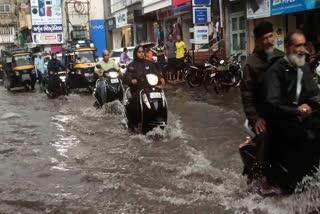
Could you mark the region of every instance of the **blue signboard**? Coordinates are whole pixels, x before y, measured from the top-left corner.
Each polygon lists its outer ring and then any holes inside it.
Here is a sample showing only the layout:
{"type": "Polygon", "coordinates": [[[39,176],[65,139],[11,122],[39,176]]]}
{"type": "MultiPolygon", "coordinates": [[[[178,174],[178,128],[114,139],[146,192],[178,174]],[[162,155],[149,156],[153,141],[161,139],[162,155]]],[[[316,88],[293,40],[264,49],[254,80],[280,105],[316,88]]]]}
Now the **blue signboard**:
{"type": "Polygon", "coordinates": [[[320,0],[272,0],[271,9],[271,15],[275,15],[291,13],[301,11],[319,8],[320,6],[320,0]]]}
{"type": "Polygon", "coordinates": [[[103,51],[106,49],[106,36],[105,21],[103,20],[91,20],[91,32],[92,40],[94,44],[97,49],[97,52],[98,56],[102,56],[103,51]]]}
{"type": "Polygon", "coordinates": [[[194,3],[192,4],[196,6],[197,5],[211,5],[211,0],[193,0],[192,2],[194,3]]]}
{"type": "Polygon", "coordinates": [[[211,22],[210,9],[210,7],[193,7],[193,23],[196,24],[206,23],[211,22]]]}

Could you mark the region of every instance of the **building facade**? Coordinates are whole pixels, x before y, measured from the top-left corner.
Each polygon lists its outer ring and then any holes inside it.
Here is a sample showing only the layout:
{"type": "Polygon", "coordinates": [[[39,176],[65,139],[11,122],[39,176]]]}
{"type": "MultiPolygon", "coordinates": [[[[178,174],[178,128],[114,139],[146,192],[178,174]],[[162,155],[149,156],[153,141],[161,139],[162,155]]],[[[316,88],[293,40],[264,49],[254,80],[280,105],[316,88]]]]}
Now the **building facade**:
{"type": "Polygon", "coordinates": [[[18,41],[17,35],[18,25],[18,17],[16,7],[16,2],[9,0],[0,0],[0,49],[4,49],[6,46],[10,46],[14,44],[14,43],[18,41]]]}

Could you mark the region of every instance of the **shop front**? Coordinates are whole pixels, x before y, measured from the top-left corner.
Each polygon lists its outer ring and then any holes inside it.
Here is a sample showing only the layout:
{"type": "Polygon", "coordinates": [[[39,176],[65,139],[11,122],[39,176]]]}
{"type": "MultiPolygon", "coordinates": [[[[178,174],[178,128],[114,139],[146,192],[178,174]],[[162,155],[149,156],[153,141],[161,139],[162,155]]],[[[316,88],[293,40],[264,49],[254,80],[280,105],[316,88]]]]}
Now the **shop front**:
{"type": "Polygon", "coordinates": [[[164,25],[163,18],[162,20],[159,16],[159,11],[166,11],[171,5],[171,0],[145,0],[143,4],[143,12],[145,16],[146,20],[148,20],[147,24],[148,32],[148,40],[154,43],[158,43],[159,40],[165,40],[164,25]]]}
{"type": "Polygon", "coordinates": [[[144,23],[141,7],[142,9],[141,2],[140,2],[129,6],[128,5],[127,22],[127,23],[132,25],[133,33],[133,44],[135,45],[143,41],[146,41],[147,39],[147,26],[145,21],[144,23]]]}
{"type": "MultiPolygon", "coordinates": [[[[304,33],[306,37],[309,44],[314,47],[315,51],[319,51],[320,41],[320,12],[320,0],[302,0],[298,1],[272,1],[269,10],[264,11],[260,10],[261,14],[258,13],[259,10],[256,10],[256,14],[252,13],[252,8],[249,4],[247,13],[248,19],[252,19],[249,21],[250,43],[250,51],[253,51],[254,45],[254,38],[252,33],[255,26],[262,21],[268,21],[273,23],[274,32],[275,40],[275,48],[284,51],[284,39],[287,33],[299,29],[304,33]]],[[[265,7],[269,4],[266,3],[265,7]]],[[[264,7],[261,4],[260,7],[264,7]]]]}
{"type": "Polygon", "coordinates": [[[111,17],[106,20],[106,27],[107,29],[106,34],[108,39],[107,40],[107,48],[110,50],[114,49],[113,48],[113,29],[117,28],[116,27],[116,22],[115,17],[111,17]]]}
{"type": "Polygon", "coordinates": [[[113,49],[117,49],[119,48],[133,46],[134,44],[133,32],[133,28],[131,24],[128,24],[127,19],[127,15],[128,11],[129,10],[125,9],[114,14],[116,22],[116,29],[115,27],[112,31],[113,35],[113,49]]]}

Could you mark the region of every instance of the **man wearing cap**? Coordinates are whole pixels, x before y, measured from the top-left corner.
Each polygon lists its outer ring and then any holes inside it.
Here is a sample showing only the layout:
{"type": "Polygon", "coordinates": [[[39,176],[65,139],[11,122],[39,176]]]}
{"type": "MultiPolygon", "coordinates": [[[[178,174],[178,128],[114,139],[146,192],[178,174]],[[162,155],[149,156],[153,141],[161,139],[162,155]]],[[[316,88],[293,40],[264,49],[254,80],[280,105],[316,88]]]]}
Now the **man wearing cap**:
{"type": "MultiPolygon", "coordinates": [[[[257,157],[261,166],[267,165],[267,161],[265,157],[266,147],[265,139],[264,135],[266,130],[266,122],[262,115],[262,111],[264,100],[264,96],[263,92],[262,83],[263,76],[269,67],[279,56],[283,56],[283,53],[277,49],[274,49],[274,42],[273,27],[270,22],[260,22],[254,29],[255,43],[255,47],[253,53],[248,58],[243,71],[243,78],[241,82],[241,94],[244,112],[249,123],[256,135],[255,142],[259,141],[258,146],[257,157]]],[[[262,186],[267,186],[265,179],[262,179],[262,186]]]]}

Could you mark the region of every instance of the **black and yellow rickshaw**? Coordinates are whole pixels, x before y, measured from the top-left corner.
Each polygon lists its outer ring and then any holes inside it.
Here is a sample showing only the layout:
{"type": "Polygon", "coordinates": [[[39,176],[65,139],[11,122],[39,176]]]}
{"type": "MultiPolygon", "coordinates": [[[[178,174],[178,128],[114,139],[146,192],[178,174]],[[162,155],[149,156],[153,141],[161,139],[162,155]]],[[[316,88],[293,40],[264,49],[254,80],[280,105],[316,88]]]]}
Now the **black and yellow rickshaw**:
{"type": "Polygon", "coordinates": [[[94,68],[97,62],[96,49],[90,41],[84,40],[80,40],[76,41],[73,41],[69,47],[69,48],[64,49],[63,59],[63,63],[68,66],[69,71],[68,73],[67,84],[70,89],[79,88],[88,88],[89,90],[93,90],[95,83],[96,78],[94,72],[94,68]]]}
{"type": "Polygon", "coordinates": [[[2,62],[4,73],[4,86],[7,90],[11,90],[11,88],[19,87],[23,87],[28,90],[30,89],[33,90],[35,86],[36,78],[35,68],[34,63],[32,57],[32,53],[24,49],[13,49],[11,50],[2,52],[3,57],[2,62]]]}

